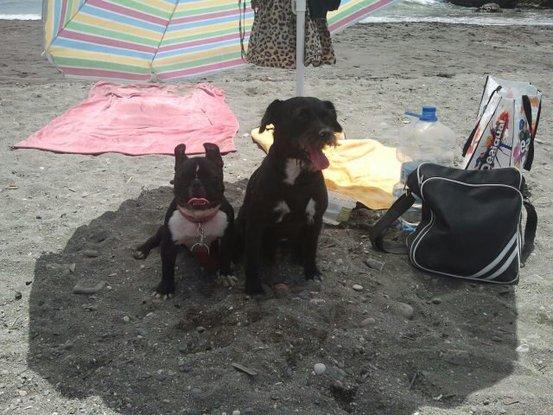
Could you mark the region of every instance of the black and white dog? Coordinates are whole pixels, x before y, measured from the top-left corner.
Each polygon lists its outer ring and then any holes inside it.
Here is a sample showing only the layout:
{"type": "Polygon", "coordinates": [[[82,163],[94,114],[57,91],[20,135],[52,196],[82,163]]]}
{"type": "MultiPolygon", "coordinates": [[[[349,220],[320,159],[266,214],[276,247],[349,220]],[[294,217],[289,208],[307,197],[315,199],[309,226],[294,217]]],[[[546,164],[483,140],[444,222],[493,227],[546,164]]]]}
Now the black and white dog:
{"type": "Polygon", "coordinates": [[[201,266],[208,272],[219,271],[220,282],[226,285],[234,285],[236,280],[232,273],[231,265],[233,246],[234,210],[224,196],[223,162],[218,145],[207,143],[204,145],[206,156],[190,158],[185,155],[186,147],[183,143],[175,148],[174,198],[167,211],[164,223],[153,236],[135,250],[134,257],[138,259],[145,259],[153,248],[159,246],[162,262],[162,279],[156,289],[157,296],[167,298],[175,293],[174,270],[178,245],[184,245],[198,260],[201,266]]]}
{"type": "Polygon", "coordinates": [[[260,167],[254,172],[249,181],[243,205],[239,212],[236,229],[245,256],[246,292],[250,294],[260,294],[264,292],[261,283],[261,258],[272,258],[280,241],[287,240],[293,248],[295,256],[303,266],[306,279],[320,278],[321,274],[316,263],[317,244],[322,225],[322,217],[328,205],[327,191],[321,171],[329,166],[329,162],[322,150],[326,145],[336,145],[336,133],[342,132],[342,128],[338,122],[334,104],[314,98],[297,97],[285,101],[275,100],[268,107],[261,123],[260,132],[264,131],[270,123],[274,127],[274,142],[260,167]]]}

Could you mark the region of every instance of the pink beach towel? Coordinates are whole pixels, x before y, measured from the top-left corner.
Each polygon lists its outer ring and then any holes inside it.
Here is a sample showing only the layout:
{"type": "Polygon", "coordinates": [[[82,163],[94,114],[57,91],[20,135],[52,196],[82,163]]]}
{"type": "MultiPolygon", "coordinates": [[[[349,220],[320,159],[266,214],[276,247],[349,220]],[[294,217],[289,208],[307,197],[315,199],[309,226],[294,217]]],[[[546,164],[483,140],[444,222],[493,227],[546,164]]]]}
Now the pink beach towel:
{"type": "Polygon", "coordinates": [[[233,139],[239,128],[238,121],[226,103],[223,92],[209,84],[199,84],[194,86],[149,84],[131,85],[119,85],[102,81],[94,85],[87,99],[52,121],[39,131],[14,147],[46,150],[63,153],[97,154],[113,152],[129,155],[164,154],[173,154],[175,146],[180,143],[186,143],[188,154],[197,154],[204,153],[203,143],[210,142],[218,145],[222,153],[232,152],[236,150],[233,139]]]}

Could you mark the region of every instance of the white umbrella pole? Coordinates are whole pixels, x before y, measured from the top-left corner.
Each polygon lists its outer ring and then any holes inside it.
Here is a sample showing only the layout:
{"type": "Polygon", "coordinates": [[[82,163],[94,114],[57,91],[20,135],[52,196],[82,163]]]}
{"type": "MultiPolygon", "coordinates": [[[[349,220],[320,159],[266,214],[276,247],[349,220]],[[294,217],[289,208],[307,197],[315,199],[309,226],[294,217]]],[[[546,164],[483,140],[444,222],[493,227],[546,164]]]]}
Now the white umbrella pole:
{"type": "Polygon", "coordinates": [[[296,96],[304,96],[304,82],[305,74],[304,57],[305,35],[305,22],[306,4],[306,0],[296,0],[296,96]]]}

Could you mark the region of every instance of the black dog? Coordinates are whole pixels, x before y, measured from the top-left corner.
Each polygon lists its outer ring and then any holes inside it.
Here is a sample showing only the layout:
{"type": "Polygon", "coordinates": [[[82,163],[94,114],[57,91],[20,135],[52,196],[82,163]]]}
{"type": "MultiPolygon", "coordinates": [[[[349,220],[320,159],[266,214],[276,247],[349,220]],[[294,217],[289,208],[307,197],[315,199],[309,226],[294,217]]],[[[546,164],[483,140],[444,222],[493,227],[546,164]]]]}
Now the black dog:
{"type": "Polygon", "coordinates": [[[285,101],[275,100],[267,109],[260,126],[260,132],[264,131],[270,123],[274,128],[274,142],[260,167],[254,172],[249,181],[243,205],[240,210],[237,220],[237,229],[245,254],[246,292],[250,294],[261,294],[263,290],[260,279],[261,265],[261,256],[271,259],[280,241],[287,240],[291,245],[297,258],[303,266],[306,279],[320,278],[321,274],[316,265],[317,244],[322,225],[322,217],[328,205],[327,191],[321,171],[330,165],[322,150],[326,145],[336,145],[335,133],[341,132],[342,128],[338,122],[334,105],[330,102],[312,98],[297,97],[285,101]]]}
{"type": "Polygon", "coordinates": [[[206,154],[205,158],[200,157],[188,158],[185,153],[186,147],[183,143],[175,147],[174,198],[167,211],[164,223],[153,236],[135,250],[134,255],[137,259],[145,259],[152,249],[159,246],[162,260],[162,279],[156,289],[158,296],[170,297],[175,292],[174,269],[177,252],[177,245],[184,245],[196,256],[202,266],[209,272],[219,271],[220,278],[224,284],[234,285],[236,280],[232,275],[231,267],[234,219],[234,210],[224,196],[223,169],[223,162],[218,145],[206,143],[204,146],[206,154]]]}

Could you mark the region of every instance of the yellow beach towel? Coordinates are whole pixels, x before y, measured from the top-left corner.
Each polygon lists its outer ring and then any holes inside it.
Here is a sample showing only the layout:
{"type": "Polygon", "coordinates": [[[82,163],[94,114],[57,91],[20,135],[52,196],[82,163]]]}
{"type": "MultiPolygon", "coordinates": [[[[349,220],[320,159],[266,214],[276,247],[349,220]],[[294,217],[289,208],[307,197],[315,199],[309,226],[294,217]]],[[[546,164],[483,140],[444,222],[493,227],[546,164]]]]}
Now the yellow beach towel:
{"type": "MultiPolygon", "coordinates": [[[[328,147],[324,151],[330,163],[330,167],[323,171],[326,184],[328,189],[347,196],[363,204],[371,209],[379,210],[389,208],[393,202],[392,191],[395,184],[399,181],[400,173],[400,163],[397,159],[395,148],[385,146],[377,141],[369,139],[339,139],[337,147],[328,147]]],[[[267,153],[273,142],[273,131],[271,127],[260,134],[258,129],[254,129],[251,134],[254,141],[267,153]]]]}

